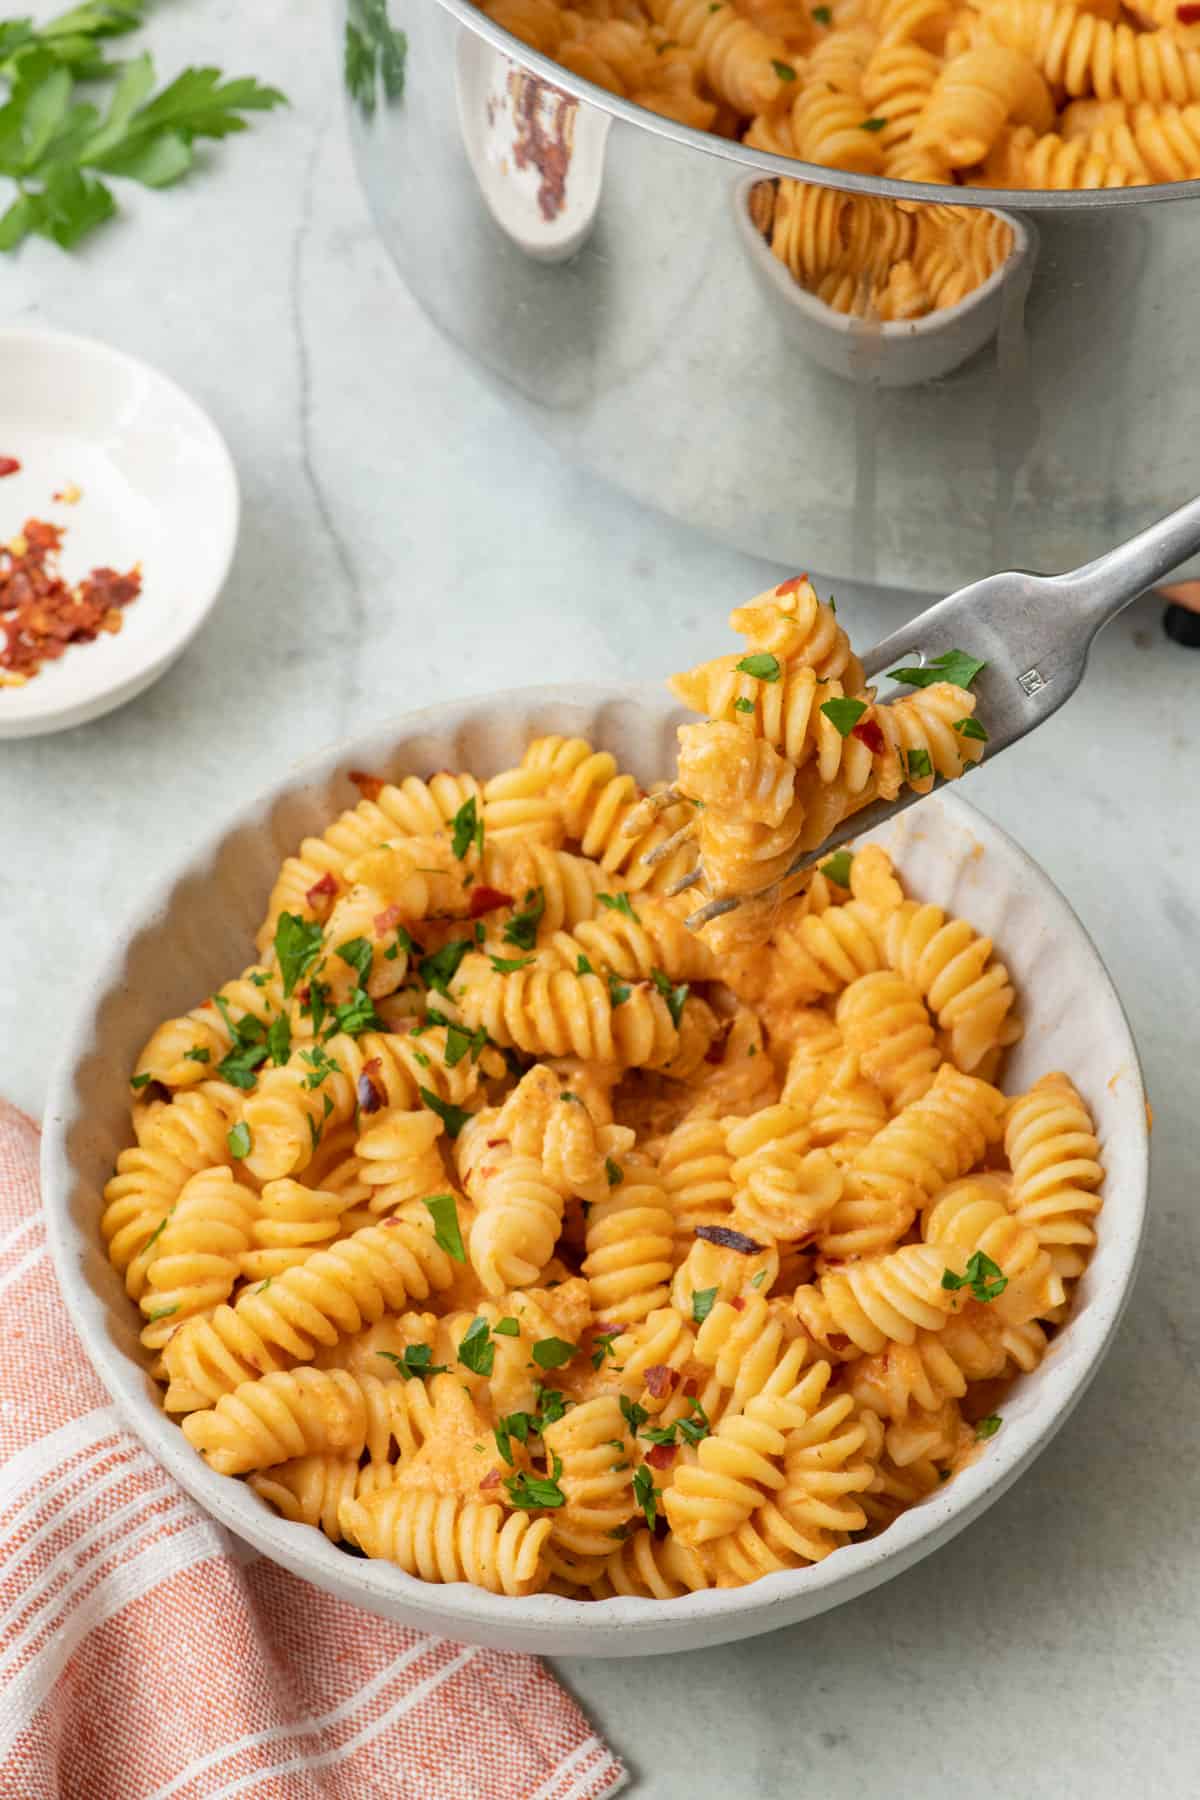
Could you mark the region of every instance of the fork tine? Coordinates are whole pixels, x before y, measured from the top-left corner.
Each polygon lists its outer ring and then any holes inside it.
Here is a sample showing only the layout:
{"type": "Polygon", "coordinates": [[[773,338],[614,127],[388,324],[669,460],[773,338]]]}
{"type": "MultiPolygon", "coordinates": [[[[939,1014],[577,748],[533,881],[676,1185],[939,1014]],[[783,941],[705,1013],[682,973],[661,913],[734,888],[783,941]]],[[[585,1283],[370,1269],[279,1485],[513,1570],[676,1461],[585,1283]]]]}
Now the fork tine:
{"type": "Polygon", "coordinates": [[[672,785],[657,793],[645,795],[631,810],[622,823],[618,835],[633,837],[640,835],[647,827],[647,818],[651,821],[662,812],[682,798],[678,789],[672,785]]]}
{"type": "Polygon", "coordinates": [[[697,930],[710,921],[740,907],[744,903],[741,897],[712,900],[687,917],[685,923],[692,930],[697,930]]]}
{"type": "Polygon", "coordinates": [[[653,867],[667,860],[687,841],[695,835],[696,827],[694,820],[689,820],[653,850],[645,855],[642,860],[647,867],[653,867]]]}
{"type": "Polygon", "coordinates": [[[700,869],[696,868],[669,886],[665,891],[665,898],[673,898],[695,886],[701,881],[702,877],[700,869]]]}

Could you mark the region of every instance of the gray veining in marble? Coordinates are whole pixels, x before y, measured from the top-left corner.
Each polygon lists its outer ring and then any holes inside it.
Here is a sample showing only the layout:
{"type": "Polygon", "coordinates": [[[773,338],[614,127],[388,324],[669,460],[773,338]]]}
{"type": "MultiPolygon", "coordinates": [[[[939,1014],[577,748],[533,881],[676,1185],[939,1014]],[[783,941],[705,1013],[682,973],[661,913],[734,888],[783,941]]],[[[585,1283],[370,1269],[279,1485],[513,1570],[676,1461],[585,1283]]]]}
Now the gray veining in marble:
{"type": "MultiPolygon", "coordinates": [[[[426,323],[373,239],[346,155],[327,19],[320,5],[199,3],[162,10],[154,29],[163,64],[209,59],[280,82],[294,106],[222,150],[209,177],[166,196],[132,193],[127,219],[71,259],[40,243],[3,266],[0,317],[95,332],[160,364],[205,402],[227,435],[243,480],[244,527],[232,579],[209,629],[159,685],[110,718],[67,734],[0,746],[0,1090],[36,1113],[76,987],[147,880],[246,792],[313,746],[426,701],[525,681],[654,674],[713,651],[730,603],[760,590],[775,572],[693,538],[575,474],[513,420],[426,323]]],[[[1200,985],[1197,935],[1200,656],[1170,647],[1146,604],[1109,630],[1082,694],[1035,739],[972,781],[972,798],[1022,839],[1075,904],[1111,966],[1141,1042],[1155,1114],[1154,1206],[1145,1269],[1117,1348],[1075,1418],[1038,1465],[986,1518],[933,1560],[858,1603],[780,1636],[657,1663],[563,1663],[561,1672],[636,1771],[639,1796],[819,1796],[821,1800],[987,1800],[1196,1794],[1200,1736],[1194,1693],[1200,1650],[1198,1468],[1200,1270],[1194,1158],[1200,985]]],[[[898,622],[896,601],[841,592],[842,612],[862,642],[898,622]]]]}

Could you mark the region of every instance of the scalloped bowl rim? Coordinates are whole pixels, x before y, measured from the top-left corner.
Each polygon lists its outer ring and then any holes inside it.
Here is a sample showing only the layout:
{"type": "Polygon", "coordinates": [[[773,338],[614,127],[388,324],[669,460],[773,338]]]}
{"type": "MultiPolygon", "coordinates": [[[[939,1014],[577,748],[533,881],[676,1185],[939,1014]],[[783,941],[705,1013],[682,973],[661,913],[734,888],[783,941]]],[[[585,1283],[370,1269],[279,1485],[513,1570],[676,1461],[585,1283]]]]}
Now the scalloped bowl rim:
{"type": "Polygon", "coordinates": [[[920,811],[970,833],[987,855],[1013,864],[1108,1001],[1121,1039],[1111,1046],[1128,1078],[1118,1102],[1132,1136],[1132,1173],[1118,1209],[1106,1207],[1104,1218],[1117,1255],[1109,1278],[1072,1317],[1073,1367],[1054,1369],[1053,1351],[1039,1366],[1039,1401],[989,1442],[986,1453],[878,1536],[846,1546],[816,1565],[770,1575],[744,1587],[706,1590],[666,1602],[625,1597],[583,1602],[546,1594],[511,1599],[462,1583],[435,1585],[410,1577],[394,1565],[345,1555],[317,1530],[280,1519],[245,1484],[209,1471],[152,1396],[155,1390],[146,1371],[112,1341],[107,1321],[111,1306],[88,1281],[83,1261],[96,1248],[70,1216],[73,1170],[66,1135],[79,1110],[75,1078],[95,1039],[95,1022],[106,999],[121,987],[126,957],[140,932],[165,920],[177,886],[207,870],[235,831],[262,826],[270,807],[335,772],[380,761],[383,745],[428,730],[450,731],[516,710],[629,705],[678,721],[686,716],[652,684],[529,686],[416,711],[313,753],[213,830],[134,907],[82,998],[50,1085],[40,1165],[48,1238],[62,1294],[87,1354],[127,1426],[204,1510],[262,1553],[371,1612],[415,1626],[500,1648],[613,1656],[703,1647],[776,1629],[854,1598],[908,1568],[964,1528],[1007,1490],[1062,1426],[1094,1376],[1118,1326],[1136,1274],[1145,1226],[1149,1160],[1144,1088],[1134,1040],[1108,971],[1081,922],[1046,874],[1012,838],[957,795],[942,793],[920,811]]]}

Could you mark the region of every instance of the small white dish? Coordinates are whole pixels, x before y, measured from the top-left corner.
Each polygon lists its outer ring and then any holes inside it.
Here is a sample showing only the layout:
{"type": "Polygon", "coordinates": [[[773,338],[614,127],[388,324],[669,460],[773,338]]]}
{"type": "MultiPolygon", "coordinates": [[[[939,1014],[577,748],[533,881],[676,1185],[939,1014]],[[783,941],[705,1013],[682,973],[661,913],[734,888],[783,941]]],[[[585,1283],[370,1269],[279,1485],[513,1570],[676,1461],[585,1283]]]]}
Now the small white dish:
{"type": "Polygon", "coordinates": [[[1074,1311],[1036,1372],[1017,1381],[1003,1404],[1003,1428],[971,1465],[878,1537],[848,1545],[812,1567],[666,1602],[620,1597],[589,1603],[546,1594],[510,1599],[464,1584],[428,1585],[388,1563],[347,1556],[316,1530],[281,1519],[243,1483],[207,1468],[162,1409],[140,1353],[137,1315],[99,1240],[100,1194],[118,1153],[130,1140],[128,1075],[151,1028],[212,990],[252,956],[253,936],[281,858],[360,798],[347,773],[354,767],[390,776],[441,768],[471,769],[483,777],[517,762],[531,737],[548,732],[587,737],[646,784],[672,768],[682,711],[657,687],[525,688],[433,707],[324,751],[245,805],[148,893],[85,991],[48,1094],[42,1160],[43,1206],[64,1305],[95,1367],[133,1432],[204,1509],[260,1551],[322,1588],[376,1614],[469,1642],[542,1653],[624,1657],[712,1646],[796,1623],[866,1592],[945,1543],[997,1500],[1061,1427],[1085,1391],[1113,1338],[1136,1273],[1145,1221],[1148,1175],[1148,1124],[1136,1048],[1112,982],[1084,928],[1048,878],[1008,836],[953,793],[930,798],[872,837],[894,853],[909,893],[963,914],[997,941],[1020,994],[1027,1029],[1005,1080],[1011,1092],[1058,1067],[1070,1072],[1095,1116],[1106,1172],[1098,1247],[1080,1283],[1074,1311]]]}
{"type": "Polygon", "coordinates": [[[760,178],[752,177],[736,185],[733,196],[736,227],[758,283],[783,326],[801,350],[829,372],[857,383],[893,388],[916,386],[948,375],[996,335],[1002,315],[1005,290],[1027,266],[1037,244],[1030,221],[997,209],[989,209],[1012,228],[1013,247],[1001,267],[960,301],[916,319],[900,321],[868,320],[837,312],[800,284],[773,252],[750,215],[749,199],[760,178]]]}
{"type": "Polygon", "coordinates": [[[28,518],[44,519],[66,529],[60,562],[65,579],[75,581],[95,567],[142,568],[142,592],[125,610],[121,631],[70,647],[20,687],[0,686],[0,740],[54,732],[97,718],[140,693],[180,655],[201,627],[219,595],[234,553],[239,519],[238,484],[230,453],[211,419],[175,383],[140,360],[93,340],[44,328],[0,328],[0,454],[20,461],[20,472],[0,479],[0,541],[9,542],[28,518]],[[75,504],[54,501],[55,493],[79,490],[75,504]]]}

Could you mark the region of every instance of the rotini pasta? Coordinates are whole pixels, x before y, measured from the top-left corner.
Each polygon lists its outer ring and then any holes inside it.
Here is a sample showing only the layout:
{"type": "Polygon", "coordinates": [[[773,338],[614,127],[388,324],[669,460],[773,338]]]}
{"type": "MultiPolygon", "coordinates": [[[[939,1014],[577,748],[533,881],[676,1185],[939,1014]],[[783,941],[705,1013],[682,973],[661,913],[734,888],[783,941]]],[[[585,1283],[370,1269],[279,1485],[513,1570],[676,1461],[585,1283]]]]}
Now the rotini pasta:
{"type": "MultiPolygon", "coordinates": [[[[801,576],[733,613],[747,653],[703,662],[673,684],[705,722],[683,728],[674,782],[647,793],[608,754],[579,739],[544,737],[500,775],[360,780],[365,798],[283,866],[256,964],[151,1035],[131,1077],[132,1138],[105,1190],[99,1232],[134,1302],[151,1372],[194,1451],[289,1520],[428,1581],[470,1581],[497,1594],[664,1600],[814,1564],[933,1492],[969,1456],[1005,1382],[1037,1368],[1095,1241],[1103,1168],[1087,1107],[1065,1074],[1049,1074],[1010,1102],[992,1081],[1019,1031],[1015,990],[988,937],[910,897],[878,845],[844,850],[738,919],[692,930],[669,886],[715,858],[737,882],[778,864],[866,799],[959,774],[979,752],[970,689],[940,682],[878,705],[837,615],[801,576]]],[[[975,31],[926,0],[868,0],[826,37],[786,0],[747,0],[710,28],[687,0],[662,0],[683,35],[674,67],[718,71],[730,94],[760,80],[762,39],[816,65],[842,101],[943,53],[938,37],[975,31]]],[[[493,15],[628,88],[664,81],[641,62],[635,19],[563,15],[551,0],[497,0],[493,15]]],[[[1184,128],[1132,108],[1126,118],[1076,114],[1073,139],[1184,128]]],[[[821,230],[842,231],[864,265],[877,253],[837,200],[795,254],[809,258],[821,230]]],[[[905,215],[915,279],[941,291],[956,278],[905,215]]]]}

